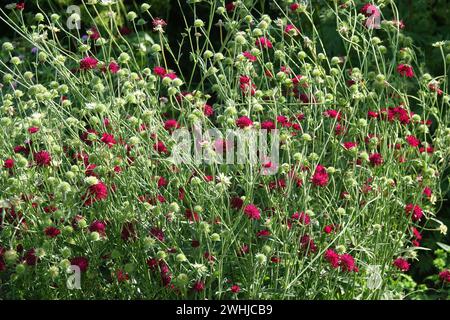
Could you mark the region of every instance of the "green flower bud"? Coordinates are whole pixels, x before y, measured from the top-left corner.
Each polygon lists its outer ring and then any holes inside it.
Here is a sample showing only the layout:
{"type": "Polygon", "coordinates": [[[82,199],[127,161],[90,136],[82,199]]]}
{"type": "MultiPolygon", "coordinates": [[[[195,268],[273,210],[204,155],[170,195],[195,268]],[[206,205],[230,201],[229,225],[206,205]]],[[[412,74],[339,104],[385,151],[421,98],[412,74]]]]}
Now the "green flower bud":
{"type": "Polygon", "coordinates": [[[10,42],[4,42],[2,45],[2,49],[8,52],[10,52],[14,50],[14,47],[12,43],[10,42]]]}
{"type": "Polygon", "coordinates": [[[222,241],[221,240],[220,235],[217,233],[213,233],[212,235],[211,233],[210,239],[211,237],[211,241],[216,242],[222,241]]]}
{"type": "Polygon", "coordinates": [[[258,264],[265,264],[267,261],[267,256],[261,253],[259,253],[255,255],[256,260],[258,264]]]}
{"type": "Polygon", "coordinates": [[[127,13],[127,17],[126,15],[128,21],[132,21],[136,19],[137,17],[137,16],[136,12],[132,11],[131,11],[127,13]]]}
{"type": "Polygon", "coordinates": [[[304,133],[303,135],[302,133],[301,139],[306,142],[311,142],[312,140],[312,139],[311,135],[310,135],[306,133],[304,133]]]}
{"type": "Polygon", "coordinates": [[[96,241],[100,240],[100,235],[99,233],[94,231],[95,232],[91,232],[89,235],[90,240],[92,241],[96,241]]]}
{"type": "Polygon", "coordinates": [[[25,272],[26,271],[26,267],[24,263],[21,263],[16,265],[16,269],[15,270],[17,274],[21,274],[25,272]]]}
{"type": "Polygon", "coordinates": [[[158,251],[156,256],[157,256],[158,259],[164,260],[167,256],[166,252],[161,250],[159,251],[158,251]]]}
{"type": "Polygon", "coordinates": [[[150,9],[151,5],[146,3],[143,3],[141,6],[141,11],[144,12],[148,11],[150,9]]]}
{"type": "Polygon", "coordinates": [[[176,256],[176,261],[180,262],[184,262],[188,260],[187,259],[185,255],[181,253],[176,256]]]}
{"type": "Polygon", "coordinates": [[[185,286],[189,281],[189,276],[184,273],[182,273],[177,276],[176,281],[180,286],[185,286]]]}
{"type": "Polygon", "coordinates": [[[3,256],[4,258],[6,263],[10,264],[15,263],[18,257],[18,255],[16,251],[12,249],[10,250],[5,251],[3,256]]]}
{"type": "Polygon", "coordinates": [[[341,254],[345,253],[346,249],[344,245],[340,245],[336,246],[336,251],[340,254],[341,254]]]}
{"type": "Polygon", "coordinates": [[[156,243],[156,240],[152,237],[148,236],[144,238],[144,246],[146,250],[150,249],[154,247],[156,243]]]}
{"type": "Polygon", "coordinates": [[[194,26],[199,28],[204,26],[204,22],[200,19],[196,19],[194,22],[194,26]]]}

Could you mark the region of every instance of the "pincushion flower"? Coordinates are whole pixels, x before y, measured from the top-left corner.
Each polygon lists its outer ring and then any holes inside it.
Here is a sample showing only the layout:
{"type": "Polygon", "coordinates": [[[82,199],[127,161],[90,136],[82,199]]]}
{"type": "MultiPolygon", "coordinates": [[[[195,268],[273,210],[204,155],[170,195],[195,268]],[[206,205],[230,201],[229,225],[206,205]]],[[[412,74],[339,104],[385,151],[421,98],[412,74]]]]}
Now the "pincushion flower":
{"type": "Polygon", "coordinates": [[[251,78],[247,76],[240,76],[239,80],[240,82],[240,88],[242,92],[242,93],[246,94],[250,93],[253,96],[255,93],[256,85],[253,84],[251,78]]]}
{"type": "Polygon", "coordinates": [[[51,226],[46,228],[45,228],[44,232],[47,237],[52,238],[53,238],[59,235],[61,232],[58,228],[51,226]]]}
{"type": "Polygon", "coordinates": [[[383,164],[383,159],[380,153],[374,153],[369,156],[369,161],[372,166],[381,166],[379,165],[383,164]]]}
{"type": "Polygon", "coordinates": [[[98,232],[101,236],[105,236],[106,234],[106,225],[104,221],[99,220],[95,220],[90,224],[89,229],[90,232],[98,232]]]}
{"type": "Polygon", "coordinates": [[[381,13],[377,6],[374,5],[370,3],[366,3],[361,9],[360,12],[364,14],[367,17],[380,17],[381,15],[381,13]]]}
{"type": "Polygon", "coordinates": [[[291,217],[292,220],[296,220],[300,222],[301,224],[305,225],[305,226],[310,224],[311,220],[310,216],[304,212],[295,212],[291,217]]]}
{"type": "Polygon", "coordinates": [[[17,3],[15,7],[17,11],[18,10],[21,11],[25,9],[25,2],[21,2],[17,3]]]}
{"type": "Polygon", "coordinates": [[[170,131],[179,127],[179,126],[178,122],[174,119],[169,119],[164,122],[164,128],[169,131],[170,131]]]}
{"type": "Polygon", "coordinates": [[[154,18],[152,21],[153,29],[154,31],[159,32],[164,32],[164,27],[168,26],[167,25],[166,21],[164,19],[158,18],[154,18]]]}
{"type": "Polygon", "coordinates": [[[230,289],[232,293],[239,293],[241,289],[239,285],[232,285],[230,289]]]}
{"type": "Polygon", "coordinates": [[[338,254],[332,249],[327,249],[324,255],[325,260],[327,260],[329,264],[330,262],[331,267],[335,269],[339,267],[339,254],[338,254]]]}
{"type": "Polygon", "coordinates": [[[407,214],[407,215],[411,215],[413,221],[420,221],[423,216],[423,211],[421,207],[417,205],[410,203],[405,206],[405,210],[407,214]]]}
{"type": "Polygon", "coordinates": [[[158,66],[157,66],[153,68],[153,72],[156,76],[157,75],[161,77],[164,77],[166,74],[166,69],[162,67],[158,66]]]}
{"type": "Polygon", "coordinates": [[[306,251],[308,254],[315,253],[317,250],[317,246],[314,241],[309,235],[306,234],[300,237],[300,243],[301,249],[306,251]]]}
{"type": "MultiPolygon", "coordinates": [[[[309,10],[304,1],[289,1],[282,6],[262,6],[255,10],[239,1],[202,2],[202,13],[211,12],[210,18],[195,10],[179,21],[189,33],[168,32],[166,21],[152,14],[147,25],[149,5],[133,8],[124,0],[125,19],[107,8],[117,0],[99,1],[109,18],[140,28],[100,24],[97,18],[84,15],[85,35],[72,31],[70,41],[56,41],[53,34],[67,27],[56,22],[59,15],[28,12],[23,18],[10,4],[11,14],[0,13],[10,34],[18,35],[2,44],[4,56],[12,71],[2,75],[0,90],[0,278],[7,298],[69,299],[77,292],[65,289],[66,269],[72,262],[90,275],[80,277],[84,297],[101,298],[112,292],[117,299],[137,299],[143,294],[159,299],[241,299],[307,297],[334,298],[383,297],[365,284],[372,271],[358,273],[358,266],[390,266],[384,273],[383,289],[402,295],[403,286],[391,286],[400,272],[409,268],[406,256],[395,262],[401,252],[415,260],[415,252],[430,243],[426,237],[433,230],[447,232],[436,211],[445,193],[442,177],[446,172],[449,133],[445,108],[448,86],[439,69],[424,66],[413,40],[402,41],[400,15],[395,6],[383,6],[383,29],[372,33],[364,29],[382,14],[373,1],[365,1],[356,8],[346,0],[330,6],[316,3],[317,10],[309,10]],[[257,163],[240,162],[238,133],[256,130],[267,136],[267,145],[257,136],[257,163]],[[169,153],[180,145],[172,134],[179,128],[186,129],[191,139],[185,150],[192,156],[192,146],[201,146],[199,161],[174,162],[169,153]],[[347,49],[348,45],[375,46],[366,55],[347,49]],[[334,16],[340,26],[322,29],[324,20],[334,16]],[[205,153],[218,156],[220,163],[208,163],[205,153]],[[202,123],[200,140],[192,126],[202,123]],[[36,33],[39,27],[49,22],[51,27],[36,33]],[[221,135],[208,134],[217,128],[221,135]],[[403,80],[417,77],[418,82],[403,80]]],[[[436,289],[446,288],[450,275],[442,266],[434,276],[436,289]]],[[[447,55],[446,41],[433,44],[447,55]]]]}
{"type": "Polygon", "coordinates": [[[36,152],[34,155],[34,159],[36,163],[36,165],[41,167],[50,166],[52,160],[51,156],[49,152],[44,150],[43,150],[36,152]]]}
{"type": "Polygon", "coordinates": [[[86,272],[89,266],[89,262],[88,258],[80,256],[81,257],[75,257],[71,259],[70,258],[71,265],[79,267],[81,272],[86,272]]]}
{"type": "Polygon", "coordinates": [[[329,181],[329,177],[325,167],[319,164],[320,165],[317,165],[311,180],[312,183],[316,186],[322,187],[327,185],[329,181]]]}
{"type": "Polygon", "coordinates": [[[161,154],[164,153],[168,153],[168,150],[164,143],[160,140],[159,140],[153,145],[153,149],[159,153],[161,154]]]}
{"type": "Polygon", "coordinates": [[[355,148],[359,145],[355,142],[345,142],[344,141],[343,146],[346,150],[350,150],[355,148]]]}
{"type": "Polygon", "coordinates": [[[233,1],[228,3],[225,6],[226,11],[229,12],[233,12],[236,7],[235,2],[233,1]]]}
{"type": "Polygon", "coordinates": [[[37,127],[30,127],[29,129],[28,127],[28,132],[31,134],[37,133],[39,130],[39,128],[37,127]]]}
{"type": "Polygon", "coordinates": [[[90,186],[89,187],[87,193],[83,196],[83,200],[85,200],[85,205],[88,206],[98,201],[100,201],[105,200],[108,196],[108,191],[107,187],[103,182],[99,181],[97,183],[90,186]]]}
{"type": "Polygon", "coordinates": [[[25,254],[25,263],[30,266],[34,266],[37,264],[38,260],[37,256],[36,255],[36,251],[34,248],[30,248],[32,249],[27,250],[25,254]]]}
{"type": "Polygon", "coordinates": [[[96,27],[93,27],[88,30],[89,36],[90,39],[94,40],[94,41],[99,39],[100,38],[100,34],[96,27]]]}
{"type": "Polygon", "coordinates": [[[97,59],[93,57],[88,56],[80,60],[80,69],[83,70],[87,70],[94,69],[97,67],[98,61],[97,59]]]}
{"type": "Polygon", "coordinates": [[[244,128],[249,127],[253,125],[253,121],[249,118],[247,116],[243,116],[236,120],[236,124],[239,128],[243,129],[244,128]]]}
{"type": "Polygon", "coordinates": [[[410,78],[414,77],[414,73],[413,68],[409,65],[403,64],[399,64],[396,69],[397,71],[401,76],[410,78]]]}
{"type": "Polygon", "coordinates": [[[107,145],[107,146],[111,148],[113,146],[117,143],[113,135],[105,133],[102,136],[101,141],[107,145]]]}
{"type": "Polygon", "coordinates": [[[402,271],[408,271],[410,269],[410,265],[405,259],[401,258],[397,258],[393,263],[395,267],[402,271]]]}
{"type": "Polygon", "coordinates": [[[264,120],[261,124],[261,129],[272,130],[276,129],[276,126],[274,122],[269,120],[265,121],[264,120]]]}
{"type": "Polygon", "coordinates": [[[150,235],[151,235],[155,238],[164,243],[165,237],[163,230],[156,227],[152,227],[150,230],[150,235]]]}
{"type": "Polygon", "coordinates": [[[432,195],[432,189],[429,187],[425,187],[422,192],[426,197],[430,198],[432,195]]]}
{"type": "Polygon", "coordinates": [[[418,147],[420,144],[420,140],[414,136],[410,135],[409,134],[406,138],[407,143],[411,146],[414,147],[418,147]]]}
{"type": "Polygon", "coordinates": [[[193,288],[192,286],[193,291],[197,292],[201,292],[205,289],[205,285],[203,281],[196,281],[193,286],[193,288]]]}
{"type": "Polygon", "coordinates": [[[441,271],[438,276],[439,276],[439,278],[442,282],[446,283],[450,283],[450,270],[446,269],[446,270],[441,271]]]}
{"type": "Polygon", "coordinates": [[[273,46],[271,42],[268,38],[265,37],[261,37],[257,39],[255,43],[256,46],[263,49],[271,49],[273,46]]]}
{"type": "Polygon", "coordinates": [[[248,59],[248,60],[252,62],[256,62],[257,61],[257,57],[253,55],[248,51],[244,51],[246,52],[243,52],[243,56],[248,59]]]}
{"type": "Polygon", "coordinates": [[[284,30],[285,33],[292,36],[296,36],[300,34],[300,33],[299,29],[295,27],[295,26],[291,24],[287,24],[284,30]]]}
{"type": "Polygon", "coordinates": [[[15,163],[14,159],[10,158],[8,160],[7,158],[4,162],[3,167],[7,169],[12,169],[14,167],[14,163],[15,163]]]}
{"type": "Polygon", "coordinates": [[[342,271],[351,272],[358,272],[358,268],[355,264],[354,258],[349,254],[346,253],[339,256],[339,266],[341,267],[342,271]]]}
{"type": "Polygon", "coordinates": [[[260,211],[256,206],[252,204],[249,204],[245,206],[244,210],[244,214],[248,217],[253,220],[257,220],[261,219],[261,215],[260,211]]]}
{"type": "Polygon", "coordinates": [[[120,70],[120,66],[115,62],[113,61],[109,63],[108,67],[109,71],[113,74],[115,74],[120,70]]]}
{"type": "Polygon", "coordinates": [[[326,225],[323,229],[323,230],[326,234],[330,234],[334,229],[334,226],[332,225],[326,225]]]}
{"type": "Polygon", "coordinates": [[[210,117],[214,114],[214,110],[213,107],[207,104],[206,103],[203,107],[203,113],[206,117],[210,117]]]}
{"type": "Polygon", "coordinates": [[[292,12],[296,12],[300,7],[301,6],[297,3],[292,3],[289,7],[292,12]]]}

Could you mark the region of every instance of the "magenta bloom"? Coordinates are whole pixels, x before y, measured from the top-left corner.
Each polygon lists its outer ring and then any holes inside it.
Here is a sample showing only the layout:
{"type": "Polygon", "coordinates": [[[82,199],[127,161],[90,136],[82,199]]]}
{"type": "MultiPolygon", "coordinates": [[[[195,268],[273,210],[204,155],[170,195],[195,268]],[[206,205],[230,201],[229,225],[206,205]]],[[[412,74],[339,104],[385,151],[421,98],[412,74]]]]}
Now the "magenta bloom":
{"type": "Polygon", "coordinates": [[[342,270],[342,271],[351,272],[358,272],[358,269],[356,265],[355,264],[354,258],[349,254],[343,254],[339,256],[339,264],[342,270]]]}
{"type": "Polygon", "coordinates": [[[253,62],[257,61],[257,57],[253,55],[248,51],[244,51],[246,52],[243,52],[243,56],[249,60],[249,61],[253,62]]]}
{"type": "Polygon", "coordinates": [[[95,220],[90,224],[89,229],[90,232],[97,232],[101,235],[104,236],[105,234],[106,226],[105,222],[99,220],[95,220]]]}
{"type": "Polygon", "coordinates": [[[178,122],[174,119],[169,119],[164,122],[164,128],[169,131],[173,129],[175,129],[179,127],[179,126],[178,122]]]}
{"type": "Polygon", "coordinates": [[[243,116],[236,120],[236,124],[239,128],[243,129],[241,128],[249,127],[253,125],[253,121],[249,118],[247,116],[243,116]]]}
{"type": "Polygon", "coordinates": [[[14,163],[15,163],[14,159],[11,158],[4,161],[4,168],[7,169],[12,169],[14,167],[14,163]]]}
{"type": "Polygon", "coordinates": [[[156,141],[158,142],[154,144],[153,147],[154,150],[161,154],[162,153],[167,153],[168,151],[167,147],[165,145],[162,141],[156,141]]]}
{"type": "Polygon", "coordinates": [[[444,270],[439,273],[439,277],[442,282],[446,283],[450,283],[450,270],[446,269],[447,270],[444,270]]]}
{"type": "Polygon", "coordinates": [[[410,203],[405,206],[405,210],[407,214],[408,215],[412,215],[412,220],[414,221],[418,221],[422,218],[423,214],[423,211],[421,207],[417,205],[410,203]]]}
{"type": "Polygon", "coordinates": [[[271,41],[265,37],[261,37],[256,40],[255,45],[260,48],[271,49],[273,47],[271,41]]]}
{"type": "Polygon", "coordinates": [[[405,259],[401,258],[397,258],[394,262],[394,266],[398,268],[400,270],[405,272],[409,270],[410,266],[410,265],[405,259]]]}
{"type": "Polygon", "coordinates": [[[214,110],[213,107],[207,104],[205,104],[203,108],[203,112],[206,117],[209,117],[213,115],[214,114],[214,110]]]}
{"type": "Polygon", "coordinates": [[[71,265],[77,266],[79,267],[81,272],[85,272],[87,269],[89,265],[89,262],[87,258],[85,257],[75,257],[71,259],[70,258],[71,265]]]}
{"type": "Polygon", "coordinates": [[[117,143],[113,135],[105,133],[102,136],[101,141],[110,147],[111,147],[117,143]]]}
{"type": "Polygon", "coordinates": [[[161,77],[164,77],[166,73],[166,69],[162,67],[158,66],[157,66],[153,68],[153,72],[156,76],[157,75],[161,77]]]}
{"type": "Polygon", "coordinates": [[[241,289],[239,285],[234,285],[232,286],[231,287],[231,292],[234,293],[239,293],[241,289]]]}
{"type": "Polygon", "coordinates": [[[205,289],[205,285],[204,282],[200,281],[196,281],[193,286],[192,289],[196,292],[201,292],[205,289]]]}
{"type": "Polygon", "coordinates": [[[109,71],[113,74],[116,74],[120,69],[119,65],[115,62],[114,61],[110,62],[110,63],[108,67],[109,71]]]}
{"type": "Polygon", "coordinates": [[[345,142],[344,141],[343,146],[346,150],[350,150],[357,147],[359,145],[355,142],[345,142]]]}
{"type": "Polygon", "coordinates": [[[289,24],[285,26],[284,32],[287,34],[296,36],[301,33],[300,32],[299,29],[294,26],[295,25],[289,24]]]}
{"type": "Polygon", "coordinates": [[[327,249],[324,255],[325,261],[326,259],[329,264],[330,262],[331,267],[334,268],[334,269],[339,267],[339,255],[332,249],[327,249]]]}
{"type": "Polygon", "coordinates": [[[406,138],[407,143],[411,146],[414,147],[418,147],[420,144],[420,140],[414,136],[410,135],[409,134],[406,138]]]}
{"type": "Polygon", "coordinates": [[[325,167],[319,164],[316,168],[311,180],[314,185],[322,187],[327,185],[329,181],[329,177],[325,167]]]}
{"type": "Polygon", "coordinates": [[[98,64],[98,60],[96,58],[87,56],[89,57],[87,57],[83,58],[80,62],[80,69],[84,70],[88,70],[96,68],[97,64],[98,64]]]}
{"type": "Polygon", "coordinates": [[[103,182],[99,181],[98,183],[89,187],[87,193],[83,196],[83,200],[85,200],[85,201],[84,205],[87,206],[91,205],[95,202],[104,200],[106,199],[108,195],[108,191],[107,187],[103,182]]]}
{"type": "Polygon", "coordinates": [[[150,234],[155,238],[162,242],[164,242],[165,238],[164,232],[160,229],[155,227],[152,227],[150,230],[150,234]]]}
{"type": "Polygon", "coordinates": [[[50,226],[50,227],[45,228],[44,232],[46,236],[50,238],[54,238],[60,234],[61,232],[58,228],[50,226]]]}
{"type": "Polygon", "coordinates": [[[361,8],[360,12],[362,13],[367,17],[380,17],[381,14],[379,10],[375,5],[368,3],[361,8]]]}
{"type": "Polygon", "coordinates": [[[43,167],[45,166],[49,166],[51,162],[52,159],[48,151],[42,150],[43,151],[39,151],[34,154],[34,159],[36,163],[36,165],[43,167]]]}
{"type": "Polygon", "coordinates": [[[261,217],[260,211],[256,206],[252,204],[249,204],[245,206],[244,210],[244,214],[248,216],[251,219],[255,220],[259,220],[261,217]]]}
{"type": "Polygon", "coordinates": [[[378,166],[382,164],[383,163],[383,159],[380,153],[374,153],[369,156],[369,160],[372,166],[378,166]]]}
{"type": "Polygon", "coordinates": [[[414,72],[412,67],[408,65],[404,64],[399,64],[397,67],[397,71],[401,76],[410,78],[414,77],[414,72]]]}

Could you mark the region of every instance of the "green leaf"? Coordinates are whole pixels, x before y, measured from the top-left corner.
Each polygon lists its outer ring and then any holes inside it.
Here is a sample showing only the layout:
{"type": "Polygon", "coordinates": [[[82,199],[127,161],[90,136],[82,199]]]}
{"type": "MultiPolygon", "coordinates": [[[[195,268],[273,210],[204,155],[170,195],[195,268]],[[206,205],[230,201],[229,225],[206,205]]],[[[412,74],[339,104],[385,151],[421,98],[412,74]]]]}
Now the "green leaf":
{"type": "Polygon", "coordinates": [[[439,242],[437,242],[437,245],[447,252],[450,252],[450,246],[446,244],[439,242]]]}

